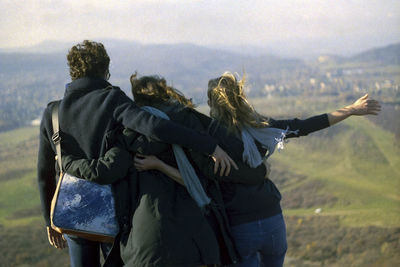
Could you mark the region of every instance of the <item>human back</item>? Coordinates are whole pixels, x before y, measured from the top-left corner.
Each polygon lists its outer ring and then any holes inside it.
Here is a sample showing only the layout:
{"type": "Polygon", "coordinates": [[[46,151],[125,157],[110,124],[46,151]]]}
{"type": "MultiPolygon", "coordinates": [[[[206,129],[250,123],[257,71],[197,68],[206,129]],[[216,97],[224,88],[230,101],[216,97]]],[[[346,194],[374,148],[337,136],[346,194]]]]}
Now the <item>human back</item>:
{"type": "MultiPolygon", "coordinates": [[[[106,136],[108,132],[120,125],[113,116],[113,112],[115,108],[115,99],[122,97],[124,93],[119,89],[111,87],[108,83],[99,80],[97,83],[90,83],[90,88],[86,87],[84,92],[80,91],[80,87],[69,88],[60,104],[60,129],[62,134],[63,142],[67,145],[63,146],[66,153],[87,158],[95,158],[104,155],[106,147],[106,136]]],[[[77,82],[85,83],[85,79],[82,79],[77,82]]]]}
{"type": "MultiPolygon", "coordinates": [[[[249,149],[244,150],[243,157],[250,165],[265,156],[269,156],[275,151],[275,146],[287,138],[305,136],[311,133],[328,127],[353,115],[365,115],[372,114],[377,115],[381,108],[377,101],[368,99],[368,95],[363,96],[352,104],[336,111],[322,114],[303,119],[296,118],[284,120],[276,120],[259,115],[248,102],[242,90],[244,81],[238,81],[235,76],[230,73],[225,73],[218,78],[209,81],[208,96],[208,101],[210,108],[210,115],[233,132],[242,137],[245,145],[249,149]],[[272,135],[279,133],[278,138],[272,135]],[[256,155],[258,158],[248,155],[256,155]]],[[[280,205],[281,195],[278,189],[270,179],[266,179],[263,185],[258,187],[252,186],[246,187],[232,184],[227,186],[223,183],[222,190],[227,211],[232,227],[233,237],[243,260],[233,266],[237,267],[260,266],[282,267],[287,247],[286,234],[286,228],[280,205]]]]}
{"type": "MultiPolygon", "coordinates": [[[[59,121],[62,146],[62,154],[87,159],[99,158],[105,154],[107,148],[113,144],[108,141],[108,133],[117,127],[124,126],[132,129],[139,133],[167,143],[176,143],[208,155],[215,154],[221,162],[232,162],[229,156],[217,146],[216,141],[210,136],[202,136],[191,130],[174,123],[152,115],[138,108],[131,99],[126,96],[119,88],[113,87],[108,82],[109,75],[108,68],[110,60],[102,44],[90,41],[86,41],[73,47],[67,56],[72,82],[67,84],[64,97],[61,101],[59,111],[59,121]]],[[[62,235],[50,227],[50,205],[55,191],[57,175],[61,170],[55,168],[55,146],[52,141],[53,130],[51,118],[54,101],[44,111],[40,128],[40,141],[38,157],[38,181],[43,213],[47,228],[50,245],[63,249],[65,245],[62,235]]],[[[99,243],[71,236],[68,240],[72,266],[99,266],[99,243]]],[[[129,217],[117,215],[120,228],[125,230],[129,217]]]]}

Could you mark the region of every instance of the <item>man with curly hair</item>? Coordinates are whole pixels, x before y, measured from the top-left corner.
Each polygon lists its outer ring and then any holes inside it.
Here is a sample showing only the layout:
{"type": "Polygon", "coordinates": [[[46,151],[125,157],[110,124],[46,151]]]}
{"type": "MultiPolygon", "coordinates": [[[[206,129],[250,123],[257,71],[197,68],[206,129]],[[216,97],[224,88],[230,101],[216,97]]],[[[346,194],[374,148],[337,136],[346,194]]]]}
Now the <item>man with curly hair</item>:
{"type": "MultiPolygon", "coordinates": [[[[101,43],[86,40],[72,47],[67,56],[69,69],[72,82],[67,84],[64,96],[59,105],[59,123],[63,154],[89,159],[98,158],[104,155],[108,148],[107,135],[113,130],[119,127],[129,128],[154,140],[172,144],[177,144],[212,156],[216,162],[214,172],[221,168],[221,173],[229,173],[231,165],[236,166],[232,160],[218,145],[216,140],[208,135],[201,134],[177,124],[152,115],[138,108],[135,103],[118,88],[108,83],[110,59],[104,47],[101,43]]],[[[51,228],[50,217],[50,205],[56,186],[56,178],[60,171],[55,163],[56,148],[52,141],[53,130],[51,119],[52,109],[56,102],[50,102],[44,112],[40,128],[40,141],[38,157],[38,180],[42,207],[47,229],[50,244],[57,248],[64,248],[66,244],[63,236],[51,228]]],[[[111,245],[91,241],[68,234],[67,238],[72,266],[100,266],[100,246],[106,257],[111,245]]],[[[127,208],[122,207],[127,200],[119,199],[118,190],[125,185],[121,184],[113,184],[113,190],[116,200],[117,215],[121,231],[128,229],[130,224],[127,208]]]]}

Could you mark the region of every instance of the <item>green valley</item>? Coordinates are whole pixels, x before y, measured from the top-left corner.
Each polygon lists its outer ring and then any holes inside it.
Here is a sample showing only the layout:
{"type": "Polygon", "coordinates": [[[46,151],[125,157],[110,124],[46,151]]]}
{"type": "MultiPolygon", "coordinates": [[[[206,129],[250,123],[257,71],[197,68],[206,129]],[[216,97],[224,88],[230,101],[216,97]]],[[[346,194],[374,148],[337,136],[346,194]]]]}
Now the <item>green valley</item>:
{"type": "MultiPolygon", "coordinates": [[[[399,250],[400,246],[400,145],[395,132],[382,127],[383,121],[388,119],[383,111],[379,118],[381,122],[362,117],[353,117],[344,122],[306,137],[290,139],[283,150],[274,154],[270,160],[272,164],[271,180],[276,183],[282,194],[282,204],[287,224],[289,250],[285,266],[397,266],[400,262],[399,250]]],[[[0,266],[69,266],[67,251],[54,250],[48,243],[44,225],[40,210],[40,203],[36,177],[36,157],[38,146],[38,127],[28,127],[0,133],[0,237],[0,266]]],[[[259,112],[277,118],[305,117],[331,111],[351,103],[331,97],[298,98],[294,97],[253,99],[254,105],[259,112]]],[[[203,105],[200,110],[207,111],[203,105]]]]}

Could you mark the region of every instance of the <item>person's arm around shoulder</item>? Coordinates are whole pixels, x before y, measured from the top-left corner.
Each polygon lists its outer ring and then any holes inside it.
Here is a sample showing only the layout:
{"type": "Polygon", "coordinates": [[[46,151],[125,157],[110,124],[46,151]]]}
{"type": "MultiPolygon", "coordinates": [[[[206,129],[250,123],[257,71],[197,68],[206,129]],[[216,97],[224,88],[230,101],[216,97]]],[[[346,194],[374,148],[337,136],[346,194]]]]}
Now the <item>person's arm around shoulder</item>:
{"type": "MultiPolygon", "coordinates": [[[[256,168],[251,168],[243,163],[239,163],[239,170],[232,169],[230,173],[226,176],[221,176],[213,174],[213,168],[211,163],[209,160],[208,162],[203,159],[197,158],[197,160],[193,159],[198,166],[203,172],[207,177],[211,177],[216,180],[222,182],[228,182],[255,185],[262,183],[268,176],[270,172],[270,165],[266,163],[262,164],[256,168]],[[204,168],[206,168],[207,173],[204,173],[204,168]],[[195,161],[200,160],[200,163],[195,161]],[[208,166],[204,166],[205,163],[208,166]]],[[[135,168],[139,171],[152,170],[157,170],[163,173],[175,181],[184,186],[184,182],[182,177],[178,169],[174,167],[167,164],[153,155],[146,155],[136,154],[134,158],[134,164],[135,168]]]]}
{"type": "Polygon", "coordinates": [[[265,164],[261,164],[255,168],[252,168],[244,162],[240,161],[237,162],[238,169],[231,169],[230,173],[223,175],[215,175],[213,168],[213,163],[211,159],[194,151],[190,151],[190,156],[193,161],[203,174],[210,179],[215,180],[219,182],[226,182],[243,184],[252,185],[256,185],[262,183],[268,171],[265,164]]]}
{"type": "Polygon", "coordinates": [[[226,152],[219,147],[215,139],[208,135],[199,133],[174,122],[157,117],[141,109],[119,89],[115,89],[116,96],[116,107],[113,113],[114,118],[126,127],[159,141],[165,142],[171,144],[177,144],[187,148],[195,150],[212,156],[215,160],[215,171],[216,173],[220,167],[221,173],[228,172],[230,171],[231,166],[237,168],[236,164],[226,152]]]}
{"type": "Polygon", "coordinates": [[[132,157],[129,152],[116,146],[109,149],[104,156],[97,159],[79,159],[70,155],[63,156],[63,167],[66,172],[80,178],[101,184],[111,184],[120,179],[124,178],[128,173],[129,169],[132,165],[132,157]]]}
{"type": "Polygon", "coordinates": [[[148,155],[136,154],[134,158],[134,164],[135,168],[139,171],[153,170],[157,170],[163,173],[178,183],[184,186],[185,186],[184,181],[178,169],[172,166],[167,164],[163,161],[153,155],[148,155]]]}

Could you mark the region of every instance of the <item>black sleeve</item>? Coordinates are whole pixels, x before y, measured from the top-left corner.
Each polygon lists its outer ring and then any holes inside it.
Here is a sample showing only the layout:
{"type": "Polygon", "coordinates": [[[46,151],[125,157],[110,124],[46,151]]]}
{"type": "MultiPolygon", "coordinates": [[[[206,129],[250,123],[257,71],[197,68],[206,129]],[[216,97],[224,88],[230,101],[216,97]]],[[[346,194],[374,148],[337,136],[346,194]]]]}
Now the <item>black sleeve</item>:
{"type": "Polygon", "coordinates": [[[124,129],[123,133],[124,141],[124,147],[125,147],[130,151],[136,153],[140,153],[146,155],[158,155],[170,149],[170,144],[163,143],[155,141],[143,135],[135,135],[135,134],[132,130],[128,129],[124,129]]]}
{"type": "Polygon", "coordinates": [[[329,122],[327,114],[323,114],[315,116],[302,120],[297,118],[286,120],[278,120],[270,119],[269,123],[271,127],[282,129],[288,129],[292,131],[298,131],[297,134],[291,134],[287,135],[287,138],[303,136],[309,135],[307,134],[329,127],[329,122]]]}
{"type": "Polygon", "coordinates": [[[133,158],[129,152],[116,146],[108,150],[103,157],[96,159],[78,159],[77,157],[70,155],[64,155],[62,161],[65,172],[84,179],[101,184],[111,184],[125,177],[128,173],[129,169],[133,164],[133,158]]]}
{"type": "Polygon", "coordinates": [[[207,178],[219,181],[220,182],[238,183],[242,184],[255,185],[263,183],[266,172],[266,168],[264,164],[260,164],[257,168],[252,168],[247,165],[241,161],[235,162],[238,166],[238,171],[232,167],[230,172],[228,176],[220,176],[218,171],[216,175],[214,172],[214,164],[213,160],[209,157],[190,150],[190,156],[192,160],[200,170],[207,178]]]}
{"type": "Polygon", "coordinates": [[[116,120],[120,122],[126,127],[136,131],[155,140],[171,144],[177,144],[187,148],[191,149],[210,155],[214,152],[217,143],[215,139],[208,135],[199,133],[195,131],[168,120],[162,119],[138,108],[134,102],[130,99],[121,91],[119,94],[119,98],[116,104],[116,108],[113,115],[116,120]]]}
{"type": "Polygon", "coordinates": [[[56,177],[57,175],[55,167],[55,150],[53,150],[51,143],[51,138],[49,137],[47,129],[52,126],[51,123],[51,111],[49,107],[44,110],[40,127],[40,133],[39,137],[40,139],[38,155],[37,172],[38,185],[39,189],[42,210],[46,225],[50,227],[50,214],[51,202],[55,191],[56,185],[56,177]]]}
{"type": "Polygon", "coordinates": [[[228,152],[231,157],[236,163],[242,161],[242,156],[244,148],[242,140],[238,138],[231,133],[228,132],[227,128],[224,127],[216,122],[213,122],[208,128],[210,135],[211,135],[217,139],[221,148],[228,152]]]}

